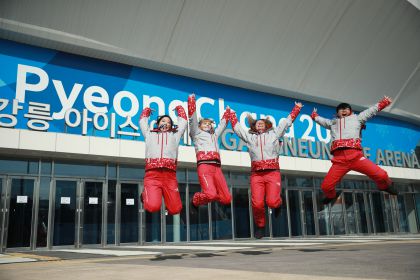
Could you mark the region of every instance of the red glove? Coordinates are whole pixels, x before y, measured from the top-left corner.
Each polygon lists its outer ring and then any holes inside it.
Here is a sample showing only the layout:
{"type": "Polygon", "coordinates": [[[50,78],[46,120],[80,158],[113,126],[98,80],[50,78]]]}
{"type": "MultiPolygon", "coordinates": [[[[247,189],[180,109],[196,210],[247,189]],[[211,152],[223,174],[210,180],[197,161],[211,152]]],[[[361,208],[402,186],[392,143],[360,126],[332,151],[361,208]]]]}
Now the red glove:
{"type": "Polygon", "coordinates": [[[236,117],[236,112],[231,111],[230,116],[230,120],[233,128],[234,127],[235,127],[238,122],[237,115],[236,117]]]}
{"type": "Polygon", "coordinates": [[[188,98],[188,116],[191,117],[194,113],[196,110],[196,100],[194,95],[190,95],[188,98]]]}
{"type": "Polygon", "coordinates": [[[187,120],[187,116],[184,109],[181,105],[178,105],[175,109],[177,112],[178,116],[186,120],[187,120]]]}
{"type": "Polygon", "coordinates": [[[145,117],[149,117],[151,114],[151,110],[152,112],[151,108],[147,107],[145,108],[144,108],[140,117],[140,119],[144,118],[145,117]]]}
{"type": "Polygon", "coordinates": [[[319,116],[317,112],[315,110],[311,113],[311,117],[314,121],[316,117],[319,116]]]}
{"type": "Polygon", "coordinates": [[[230,118],[231,112],[230,108],[227,108],[224,113],[222,117],[222,119],[223,119],[227,120],[225,121],[228,122],[230,118]]]}
{"type": "Polygon", "coordinates": [[[295,105],[290,114],[291,118],[292,118],[292,122],[294,121],[299,114],[301,109],[301,107],[297,105],[295,105]]]}
{"type": "Polygon", "coordinates": [[[378,111],[381,111],[382,110],[391,104],[391,100],[389,100],[389,99],[385,97],[381,99],[378,103],[378,111]]]}

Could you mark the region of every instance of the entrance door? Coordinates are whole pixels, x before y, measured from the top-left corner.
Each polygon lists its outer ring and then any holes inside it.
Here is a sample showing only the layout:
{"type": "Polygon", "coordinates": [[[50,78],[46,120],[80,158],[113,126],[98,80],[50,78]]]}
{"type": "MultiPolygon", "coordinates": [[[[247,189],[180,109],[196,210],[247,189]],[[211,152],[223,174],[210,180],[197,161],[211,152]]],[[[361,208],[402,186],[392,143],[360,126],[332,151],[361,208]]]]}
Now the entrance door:
{"type": "Polygon", "coordinates": [[[358,226],[358,232],[368,234],[371,230],[370,219],[368,213],[370,213],[370,206],[369,202],[366,198],[365,193],[361,192],[355,192],[356,212],[356,218],[358,226]]]}
{"type": "Polygon", "coordinates": [[[104,210],[103,212],[104,203],[103,205],[104,182],[100,181],[82,181],[82,194],[80,202],[80,209],[79,214],[81,211],[80,220],[81,228],[80,235],[81,237],[79,245],[84,244],[84,245],[91,244],[102,244],[102,236],[103,222],[104,218],[103,216],[104,210]]]}
{"type": "Polygon", "coordinates": [[[5,187],[4,185],[5,180],[4,179],[1,184],[2,198],[2,219],[1,219],[3,231],[2,232],[3,249],[8,248],[27,248],[32,247],[32,242],[31,242],[34,223],[34,189],[36,180],[33,178],[9,178],[5,187]]]}
{"type": "Polygon", "coordinates": [[[122,243],[139,242],[139,184],[133,183],[121,183],[121,197],[120,228],[120,242],[122,243]]]}
{"type": "Polygon", "coordinates": [[[79,181],[75,180],[56,180],[54,183],[54,212],[53,225],[52,244],[53,246],[76,245],[77,227],[76,228],[77,216],[79,212],[77,200],[77,194],[79,181]]]}
{"type": "Polygon", "coordinates": [[[0,252],[4,251],[3,250],[3,242],[4,232],[3,227],[4,229],[5,213],[6,213],[5,210],[5,185],[6,179],[2,177],[0,177],[0,252]]]}
{"type": "Polygon", "coordinates": [[[303,213],[303,221],[306,235],[315,235],[316,233],[315,226],[314,211],[313,196],[313,192],[311,191],[302,191],[302,208],[304,212],[303,213]]]}
{"type": "Polygon", "coordinates": [[[304,212],[301,206],[300,192],[297,190],[287,190],[288,196],[288,205],[290,216],[290,221],[291,235],[294,236],[299,236],[303,235],[303,228],[302,230],[303,218],[304,212]]]}
{"type": "Polygon", "coordinates": [[[249,186],[243,187],[238,187],[236,186],[232,188],[233,206],[234,220],[234,238],[251,238],[251,211],[249,193],[249,186]]]}

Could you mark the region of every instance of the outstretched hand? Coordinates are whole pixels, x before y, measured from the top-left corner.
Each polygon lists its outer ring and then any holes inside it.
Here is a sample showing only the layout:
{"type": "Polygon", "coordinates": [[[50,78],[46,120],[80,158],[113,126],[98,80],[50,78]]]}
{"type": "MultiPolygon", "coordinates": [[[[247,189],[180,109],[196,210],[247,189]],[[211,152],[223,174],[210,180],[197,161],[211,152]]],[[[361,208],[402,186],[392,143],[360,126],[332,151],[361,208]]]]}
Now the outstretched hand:
{"type": "Polygon", "coordinates": [[[301,108],[304,106],[301,102],[296,102],[295,100],[295,105],[301,108]]]}
{"type": "Polygon", "coordinates": [[[317,108],[314,107],[313,109],[313,113],[317,113],[317,108]]]}

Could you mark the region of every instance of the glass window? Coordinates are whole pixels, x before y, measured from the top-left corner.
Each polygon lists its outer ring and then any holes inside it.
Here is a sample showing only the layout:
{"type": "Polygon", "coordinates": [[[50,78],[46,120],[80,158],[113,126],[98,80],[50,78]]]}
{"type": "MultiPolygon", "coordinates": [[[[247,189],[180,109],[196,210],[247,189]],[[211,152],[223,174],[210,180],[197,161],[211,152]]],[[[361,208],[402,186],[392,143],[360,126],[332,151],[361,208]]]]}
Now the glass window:
{"type": "Polygon", "coordinates": [[[302,187],[311,188],[313,185],[312,181],[312,177],[308,177],[296,176],[287,175],[287,183],[288,187],[302,187]]]}
{"type": "Polygon", "coordinates": [[[250,173],[248,172],[245,173],[245,172],[240,173],[236,172],[231,172],[231,183],[235,185],[244,185],[248,186],[250,183],[250,173]]]}
{"type": "Polygon", "coordinates": [[[41,174],[44,175],[51,175],[52,167],[52,163],[47,161],[42,161],[41,164],[41,174]]]}
{"type": "Polygon", "coordinates": [[[0,173],[4,173],[25,174],[38,174],[38,170],[39,162],[36,160],[31,161],[17,160],[9,160],[1,159],[0,162],[0,173]]]}
{"type": "Polygon", "coordinates": [[[250,208],[248,192],[248,188],[239,188],[233,187],[232,192],[234,212],[234,228],[235,238],[250,238],[251,234],[250,223],[250,208]]]}
{"type": "Polygon", "coordinates": [[[54,175],[71,176],[94,177],[105,177],[105,165],[103,164],[85,164],[65,163],[61,163],[59,162],[54,164],[54,175]]]}
{"type": "Polygon", "coordinates": [[[108,164],[108,179],[117,179],[117,166],[114,164],[108,164]]]}
{"type": "Polygon", "coordinates": [[[186,183],[186,169],[184,169],[178,168],[176,172],[177,181],[180,183],[186,183]]]}
{"type": "Polygon", "coordinates": [[[119,178],[122,179],[135,179],[140,180],[144,178],[145,172],[143,167],[137,166],[128,166],[120,165],[119,168],[119,178]]]}
{"type": "Polygon", "coordinates": [[[343,188],[346,189],[366,189],[367,187],[365,185],[365,181],[357,180],[343,180],[342,183],[343,188]]]}
{"type": "Polygon", "coordinates": [[[191,183],[197,183],[199,182],[198,178],[198,174],[196,169],[188,169],[188,181],[191,183]]]}

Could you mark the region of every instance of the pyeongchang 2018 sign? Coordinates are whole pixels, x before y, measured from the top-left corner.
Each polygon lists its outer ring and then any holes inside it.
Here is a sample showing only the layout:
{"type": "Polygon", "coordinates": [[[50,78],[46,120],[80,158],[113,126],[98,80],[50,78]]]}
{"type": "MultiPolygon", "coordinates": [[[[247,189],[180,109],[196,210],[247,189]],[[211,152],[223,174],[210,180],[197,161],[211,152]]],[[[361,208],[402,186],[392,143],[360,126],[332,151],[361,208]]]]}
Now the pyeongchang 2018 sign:
{"type": "MultiPolygon", "coordinates": [[[[156,111],[151,118],[151,126],[158,115],[168,114],[176,121],[174,109],[178,104],[187,108],[186,101],[190,93],[196,93],[198,115],[219,120],[223,114],[224,108],[229,105],[237,113],[242,125],[247,127],[246,118],[247,114],[252,114],[255,119],[269,117],[275,125],[287,116],[294,105],[295,100],[283,97],[166,73],[78,56],[43,48],[34,47],[0,39],[0,128],[27,129],[45,132],[56,132],[83,135],[144,141],[137,123],[143,107],[150,107],[156,111]]],[[[378,164],[414,168],[420,168],[414,150],[420,138],[420,127],[400,121],[379,116],[368,121],[367,128],[363,133],[363,143],[365,155],[378,164]]],[[[329,149],[330,133],[311,120],[310,115],[313,107],[317,107],[321,116],[334,118],[335,108],[303,101],[304,107],[299,116],[283,139],[281,155],[325,159],[330,159],[329,149]]],[[[245,151],[246,147],[233,132],[229,124],[221,138],[222,147],[229,150],[245,151]]],[[[182,144],[191,145],[190,141],[186,135],[182,144]]]]}

